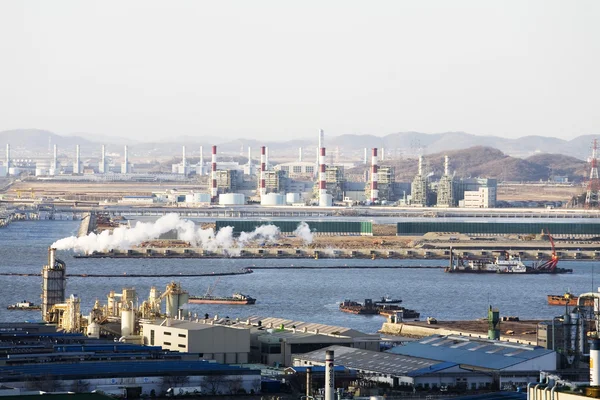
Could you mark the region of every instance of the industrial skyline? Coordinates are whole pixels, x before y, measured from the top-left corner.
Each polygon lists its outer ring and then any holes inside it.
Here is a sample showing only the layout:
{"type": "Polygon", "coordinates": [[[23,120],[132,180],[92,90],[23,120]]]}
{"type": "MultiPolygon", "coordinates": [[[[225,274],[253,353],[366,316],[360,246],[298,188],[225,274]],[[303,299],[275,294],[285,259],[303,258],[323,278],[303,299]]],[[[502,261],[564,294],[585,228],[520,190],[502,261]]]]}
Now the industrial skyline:
{"type": "Polygon", "coordinates": [[[402,131],[436,132],[459,131],[513,138],[528,135],[568,138],[600,132],[600,123],[596,117],[600,61],[597,38],[600,32],[594,17],[600,13],[600,3],[593,1],[562,2],[537,0],[525,2],[494,3],[469,0],[420,2],[385,1],[375,5],[364,2],[305,2],[293,5],[274,1],[219,3],[141,1],[88,3],[64,0],[50,3],[41,1],[3,2],[0,6],[0,48],[4,54],[0,84],[7,94],[0,102],[4,112],[0,130],[37,127],[65,134],[80,132],[137,139],[160,140],[168,137],[208,135],[226,139],[249,137],[264,140],[311,137],[314,126],[322,127],[332,134],[384,134],[402,131]]]}

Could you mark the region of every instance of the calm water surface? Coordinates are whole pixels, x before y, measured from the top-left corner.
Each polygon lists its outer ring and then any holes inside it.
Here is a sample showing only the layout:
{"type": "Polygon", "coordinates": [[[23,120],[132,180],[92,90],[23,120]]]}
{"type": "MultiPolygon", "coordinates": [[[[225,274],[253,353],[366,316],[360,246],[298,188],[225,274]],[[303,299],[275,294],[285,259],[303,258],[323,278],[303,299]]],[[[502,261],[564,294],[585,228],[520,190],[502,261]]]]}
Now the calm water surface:
{"type": "MultiPolygon", "coordinates": [[[[558,275],[546,275],[446,274],[440,269],[382,269],[350,270],[328,269],[302,270],[292,269],[258,270],[251,274],[221,277],[212,294],[229,295],[237,291],[257,297],[257,304],[249,306],[207,305],[189,305],[193,313],[245,318],[251,315],[270,316],[349,327],[369,333],[377,332],[385,318],[378,316],[358,316],[338,311],[338,303],[346,298],[361,301],[367,298],[376,298],[386,295],[403,299],[403,306],[420,311],[422,317],[432,316],[440,320],[460,320],[484,317],[489,303],[499,308],[502,315],[518,316],[522,319],[537,319],[550,318],[561,313],[562,308],[547,306],[546,294],[560,294],[569,289],[575,293],[597,290],[600,285],[600,268],[595,268],[595,262],[573,261],[561,261],[560,266],[574,269],[574,274],[558,275]]],[[[58,257],[67,262],[67,273],[89,274],[106,273],[123,275],[117,278],[68,278],[67,294],[78,294],[82,301],[82,312],[88,313],[96,299],[106,302],[106,295],[110,290],[121,291],[123,287],[136,287],[141,303],[147,296],[152,285],[162,290],[174,278],[132,278],[124,275],[138,273],[203,273],[236,271],[243,267],[264,266],[288,267],[292,265],[317,266],[359,265],[370,266],[405,265],[439,265],[446,262],[427,260],[310,260],[166,259],[75,259],[70,252],[58,252],[58,257]]],[[[57,239],[76,234],[79,221],[30,221],[14,223],[0,230],[0,272],[39,273],[46,262],[48,246],[57,239]]],[[[0,321],[40,320],[39,312],[7,311],[5,306],[24,300],[40,303],[41,277],[0,276],[0,321]]],[[[176,279],[190,294],[201,295],[217,281],[214,276],[176,279]]]]}

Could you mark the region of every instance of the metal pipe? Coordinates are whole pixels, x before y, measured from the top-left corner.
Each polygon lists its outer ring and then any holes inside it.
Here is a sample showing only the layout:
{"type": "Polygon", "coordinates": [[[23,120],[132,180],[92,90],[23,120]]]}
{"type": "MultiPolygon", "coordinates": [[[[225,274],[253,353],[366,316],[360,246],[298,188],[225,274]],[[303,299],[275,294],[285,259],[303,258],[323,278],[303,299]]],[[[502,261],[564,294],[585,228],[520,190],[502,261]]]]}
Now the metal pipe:
{"type": "Polygon", "coordinates": [[[306,396],[309,397],[312,395],[312,369],[311,367],[307,367],[306,372],[306,396]]]}

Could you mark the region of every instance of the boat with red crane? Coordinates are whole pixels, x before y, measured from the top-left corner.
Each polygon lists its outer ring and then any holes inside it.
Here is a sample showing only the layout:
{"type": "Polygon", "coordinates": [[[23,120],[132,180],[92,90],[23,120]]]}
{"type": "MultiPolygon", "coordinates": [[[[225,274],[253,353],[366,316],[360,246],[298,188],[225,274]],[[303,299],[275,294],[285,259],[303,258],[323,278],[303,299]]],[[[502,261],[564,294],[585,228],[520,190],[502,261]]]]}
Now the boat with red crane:
{"type": "Polygon", "coordinates": [[[565,268],[559,268],[558,263],[559,259],[556,253],[554,240],[547,229],[546,234],[550,242],[552,251],[550,259],[532,263],[527,265],[522,261],[520,256],[511,254],[508,250],[503,250],[493,259],[468,259],[454,256],[452,248],[450,248],[450,265],[445,270],[445,272],[452,273],[487,273],[510,274],[553,274],[570,273],[574,270],[565,268]]]}

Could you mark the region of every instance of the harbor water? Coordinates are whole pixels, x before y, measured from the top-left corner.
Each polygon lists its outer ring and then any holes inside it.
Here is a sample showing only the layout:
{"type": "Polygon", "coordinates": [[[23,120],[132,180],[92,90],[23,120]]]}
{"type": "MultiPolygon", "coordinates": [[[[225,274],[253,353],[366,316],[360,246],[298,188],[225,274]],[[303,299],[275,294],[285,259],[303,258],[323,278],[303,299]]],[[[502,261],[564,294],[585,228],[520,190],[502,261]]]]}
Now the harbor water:
{"type": "MultiPolygon", "coordinates": [[[[549,319],[565,311],[560,307],[546,305],[546,294],[561,294],[568,290],[576,294],[597,290],[600,285],[600,268],[595,268],[596,262],[560,260],[559,266],[574,269],[571,275],[448,274],[440,268],[381,268],[399,266],[428,267],[443,266],[448,262],[441,260],[264,259],[131,259],[73,258],[72,252],[60,251],[56,255],[67,263],[67,274],[111,274],[119,277],[68,277],[67,293],[81,297],[82,312],[88,313],[97,298],[104,304],[111,289],[119,293],[124,287],[135,287],[140,303],[147,298],[151,285],[163,290],[170,281],[177,281],[192,295],[204,295],[209,287],[214,286],[212,294],[228,296],[237,291],[257,298],[256,305],[189,305],[191,313],[245,318],[251,315],[274,317],[348,327],[368,333],[376,332],[384,321],[384,317],[346,314],[338,310],[339,303],[345,299],[358,301],[385,296],[402,299],[405,307],[419,311],[422,319],[430,316],[442,320],[465,320],[485,317],[490,304],[500,309],[501,316],[517,316],[522,319],[549,319]],[[254,270],[251,274],[225,276],[175,277],[130,277],[131,274],[207,274],[237,271],[246,267],[254,270]],[[330,268],[343,266],[368,268],[330,268]],[[297,269],[301,266],[322,268],[297,269]]],[[[47,259],[47,248],[57,239],[76,234],[79,221],[39,221],[15,222],[0,230],[0,273],[39,274],[47,259]]],[[[40,304],[41,277],[37,275],[25,276],[0,276],[1,292],[0,321],[41,320],[38,311],[8,311],[5,306],[25,300],[40,304]]]]}

